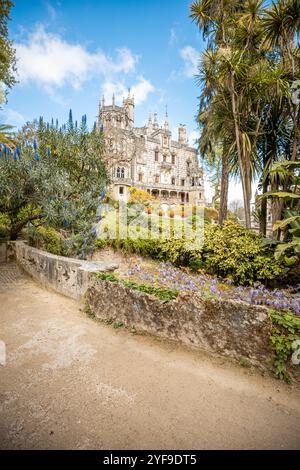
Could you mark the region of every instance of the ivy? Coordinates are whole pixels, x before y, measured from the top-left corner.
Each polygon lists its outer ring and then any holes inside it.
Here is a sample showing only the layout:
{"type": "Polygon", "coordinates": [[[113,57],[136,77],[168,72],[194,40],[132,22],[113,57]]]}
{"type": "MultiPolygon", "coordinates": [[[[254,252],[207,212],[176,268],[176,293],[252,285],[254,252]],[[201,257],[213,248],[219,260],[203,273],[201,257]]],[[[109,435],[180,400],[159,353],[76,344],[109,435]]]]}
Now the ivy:
{"type": "Polygon", "coordinates": [[[270,317],[274,326],[271,333],[270,342],[275,355],[274,367],[275,373],[280,379],[285,379],[288,383],[290,380],[290,376],[287,370],[287,364],[295,350],[293,346],[294,342],[300,339],[300,319],[288,312],[283,313],[273,310],[269,310],[270,317]]]}

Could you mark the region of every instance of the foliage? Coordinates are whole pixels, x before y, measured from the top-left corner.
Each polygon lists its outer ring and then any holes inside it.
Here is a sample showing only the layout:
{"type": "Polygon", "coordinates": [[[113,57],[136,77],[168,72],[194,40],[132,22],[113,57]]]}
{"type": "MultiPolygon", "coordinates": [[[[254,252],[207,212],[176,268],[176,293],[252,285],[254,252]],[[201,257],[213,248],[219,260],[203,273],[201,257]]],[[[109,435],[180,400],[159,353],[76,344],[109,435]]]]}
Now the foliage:
{"type": "Polygon", "coordinates": [[[31,225],[26,232],[31,245],[44,249],[49,252],[56,255],[62,255],[64,254],[62,238],[60,232],[56,230],[50,226],[43,226],[35,227],[31,225]]]}
{"type": "MultiPolygon", "coordinates": [[[[282,219],[283,211],[287,206],[282,193],[288,194],[294,199],[299,198],[291,188],[293,179],[287,174],[282,178],[271,171],[273,164],[285,160],[294,164],[299,159],[300,139],[300,105],[294,94],[300,72],[299,40],[300,26],[300,4],[298,0],[278,0],[273,2],[253,1],[194,0],[190,8],[191,16],[207,41],[207,48],[200,60],[198,80],[201,92],[197,119],[202,131],[199,146],[201,154],[208,166],[213,166],[221,180],[219,220],[222,224],[227,210],[228,188],[229,176],[239,176],[242,183],[246,227],[251,227],[250,201],[251,197],[251,183],[258,178],[260,182],[260,189],[264,194],[268,192],[271,199],[272,222],[282,219]]],[[[267,206],[266,199],[260,199],[260,229],[262,234],[266,235],[267,219],[267,206]]]]}
{"type": "Polygon", "coordinates": [[[10,226],[10,222],[9,218],[6,214],[0,213],[0,239],[3,238],[7,238],[9,234],[10,226]]]}
{"type": "MultiPolygon", "coordinates": [[[[107,182],[105,170],[102,161],[103,146],[102,137],[96,130],[89,132],[86,125],[86,119],[84,116],[79,127],[74,125],[72,120],[62,128],[44,123],[42,119],[38,122],[27,124],[17,136],[17,145],[13,153],[3,144],[0,153],[0,211],[8,217],[10,222],[10,239],[15,240],[23,229],[32,240],[46,238],[50,235],[49,231],[41,231],[40,226],[51,227],[61,235],[61,248],[65,255],[80,254],[84,256],[91,248],[95,234],[93,230],[96,220],[96,215],[102,194],[107,182]]],[[[59,246],[53,240],[49,243],[45,239],[45,243],[57,251],[59,246]]]]}
{"type": "Polygon", "coordinates": [[[14,141],[12,132],[13,126],[8,125],[4,124],[0,124],[0,143],[5,144],[8,148],[12,149],[14,145],[14,141]]]}
{"type": "Polygon", "coordinates": [[[203,265],[207,271],[218,276],[231,278],[236,284],[252,284],[256,281],[267,282],[280,276],[283,272],[283,268],[279,262],[274,259],[273,254],[268,248],[262,246],[262,238],[253,232],[232,221],[227,221],[223,227],[214,225],[206,226],[205,237],[205,241],[202,252],[203,265]]]}
{"type": "Polygon", "coordinates": [[[201,248],[196,246],[193,241],[182,238],[159,239],[135,238],[99,240],[95,243],[98,248],[108,245],[128,253],[135,253],[163,261],[168,261],[177,266],[187,266],[194,270],[203,269],[213,275],[231,279],[234,283],[242,285],[252,284],[257,281],[267,284],[284,274],[285,270],[282,262],[274,259],[273,248],[262,244],[262,237],[232,221],[227,221],[223,226],[215,225],[205,225],[204,243],[201,248]]]}
{"type": "Polygon", "coordinates": [[[276,357],[274,363],[275,374],[281,379],[290,380],[290,377],[287,369],[287,365],[294,351],[293,345],[295,341],[300,340],[300,319],[288,312],[283,313],[273,310],[269,310],[269,314],[273,324],[274,325],[270,339],[272,349],[274,350],[276,357]]]}
{"type": "Polygon", "coordinates": [[[165,288],[163,287],[150,285],[145,283],[139,284],[135,282],[130,280],[120,279],[116,274],[106,273],[98,273],[94,275],[99,279],[107,281],[118,283],[130,289],[156,296],[161,300],[165,302],[176,299],[178,295],[178,291],[174,289],[165,288]]]}
{"type": "MultiPolygon", "coordinates": [[[[15,78],[16,68],[16,58],[15,51],[13,47],[12,42],[9,40],[7,23],[10,18],[9,17],[10,11],[14,3],[10,0],[1,0],[0,5],[0,84],[4,84],[6,88],[11,88],[16,82],[15,78]]],[[[5,100],[4,96],[0,100],[0,104],[5,100]]],[[[0,90],[0,92],[4,92],[4,90],[0,90]]]]}
{"type": "Polygon", "coordinates": [[[215,208],[209,207],[205,207],[204,210],[204,217],[206,217],[208,219],[218,220],[218,212],[215,208]]]}
{"type": "Polygon", "coordinates": [[[150,195],[147,191],[142,190],[135,187],[130,187],[132,188],[129,188],[130,197],[129,202],[131,203],[148,204],[150,201],[154,200],[154,197],[150,195]]]}

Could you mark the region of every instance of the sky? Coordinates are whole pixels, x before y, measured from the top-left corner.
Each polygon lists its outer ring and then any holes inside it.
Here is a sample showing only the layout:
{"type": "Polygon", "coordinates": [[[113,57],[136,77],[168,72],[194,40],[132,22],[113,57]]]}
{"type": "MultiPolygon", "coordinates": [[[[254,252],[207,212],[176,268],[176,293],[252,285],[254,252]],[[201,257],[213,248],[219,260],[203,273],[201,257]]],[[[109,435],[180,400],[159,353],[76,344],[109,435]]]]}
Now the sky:
{"type": "MultiPolygon", "coordinates": [[[[88,123],[91,127],[96,119],[99,101],[103,93],[107,104],[110,100],[115,92],[117,105],[130,88],[135,97],[135,117],[137,126],[143,126],[151,113],[157,112],[159,121],[163,121],[167,107],[173,138],[177,138],[177,128],[180,123],[186,124],[191,145],[199,135],[195,120],[198,104],[199,88],[195,77],[200,56],[205,46],[200,33],[189,17],[189,0],[15,0],[15,6],[12,10],[9,34],[15,45],[17,56],[18,82],[9,93],[7,105],[1,111],[0,121],[19,127],[27,121],[43,116],[46,121],[57,118],[61,123],[66,122],[71,107],[75,119],[80,119],[83,114],[87,115],[88,123]]],[[[240,185],[230,183],[229,200],[241,199],[240,185]]],[[[207,181],[205,185],[207,199],[211,199],[211,189],[207,181]]]]}

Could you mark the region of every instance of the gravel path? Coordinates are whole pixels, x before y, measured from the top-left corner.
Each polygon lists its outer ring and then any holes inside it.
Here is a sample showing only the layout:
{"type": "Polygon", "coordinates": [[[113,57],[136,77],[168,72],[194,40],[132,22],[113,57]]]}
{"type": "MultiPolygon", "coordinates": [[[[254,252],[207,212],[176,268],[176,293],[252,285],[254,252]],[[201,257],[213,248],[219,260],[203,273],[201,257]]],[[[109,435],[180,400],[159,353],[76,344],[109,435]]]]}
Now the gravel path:
{"type": "Polygon", "coordinates": [[[251,448],[300,448],[300,392],[280,382],[234,365],[227,360],[211,358],[200,352],[189,351],[172,343],[159,341],[149,337],[132,335],[126,330],[119,330],[97,323],[85,316],[76,302],[42,288],[21,274],[14,265],[0,265],[0,341],[6,342],[7,364],[0,366],[0,448],[31,449],[59,449],[96,449],[167,448],[172,449],[251,448]]]}

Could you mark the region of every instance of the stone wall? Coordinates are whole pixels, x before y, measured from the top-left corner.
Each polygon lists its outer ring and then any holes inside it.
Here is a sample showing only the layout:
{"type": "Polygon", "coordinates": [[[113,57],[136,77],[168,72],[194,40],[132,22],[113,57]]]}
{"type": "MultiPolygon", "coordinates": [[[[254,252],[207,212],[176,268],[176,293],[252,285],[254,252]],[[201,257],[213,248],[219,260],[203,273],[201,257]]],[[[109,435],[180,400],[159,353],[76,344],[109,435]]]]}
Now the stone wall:
{"type": "Polygon", "coordinates": [[[6,262],[7,260],[7,243],[4,241],[0,241],[0,262],[6,262]]]}
{"type": "Polygon", "coordinates": [[[272,355],[269,348],[269,340],[271,332],[271,321],[265,307],[252,306],[242,302],[205,299],[195,294],[180,294],[177,299],[167,302],[163,302],[157,298],[109,281],[95,280],[86,293],[87,301],[96,316],[101,319],[121,322],[126,326],[164,338],[177,340],[184,344],[238,359],[245,356],[254,365],[266,369],[270,368],[272,360],[272,355]]]}
{"type": "Polygon", "coordinates": [[[119,266],[110,263],[92,262],[59,256],[31,247],[26,242],[20,241],[16,242],[7,242],[7,261],[15,260],[20,267],[27,273],[47,288],[51,288],[60,293],[75,299],[80,299],[87,290],[90,280],[91,272],[102,271],[112,271],[119,266]]]}

